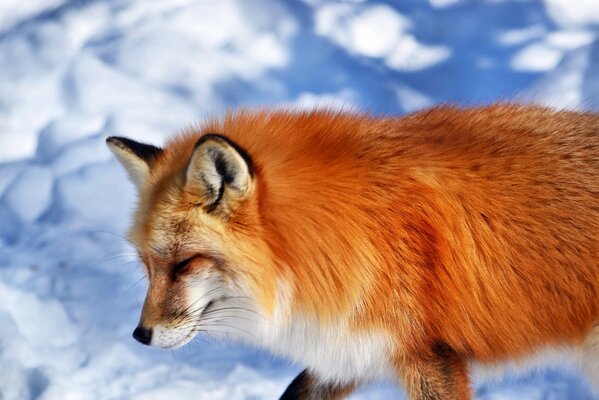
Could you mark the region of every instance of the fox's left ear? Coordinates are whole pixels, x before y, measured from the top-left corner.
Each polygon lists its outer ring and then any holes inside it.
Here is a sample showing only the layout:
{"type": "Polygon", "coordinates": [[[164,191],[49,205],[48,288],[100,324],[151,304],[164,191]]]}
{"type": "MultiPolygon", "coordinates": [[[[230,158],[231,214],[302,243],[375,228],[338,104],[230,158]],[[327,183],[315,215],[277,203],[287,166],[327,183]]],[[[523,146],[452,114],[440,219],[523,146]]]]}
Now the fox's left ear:
{"type": "Polygon", "coordinates": [[[126,170],[130,178],[137,187],[141,189],[149,174],[152,163],[160,154],[163,150],[155,146],[141,143],[126,138],[113,136],[107,138],[106,142],[108,146],[126,170]]]}
{"type": "Polygon", "coordinates": [[[223,214],[228,214],[239,201],[248,197],[251,191],[253,176],[252,164],[251,159],[245,151],[235,143],[223,135],[215,134],[206,134],[200,138],[196,144],[186,172],[186,182],[185,187],[187,191],[196,195],[202,199],[202,204],[208,213],[217,209],[223,214]]]}

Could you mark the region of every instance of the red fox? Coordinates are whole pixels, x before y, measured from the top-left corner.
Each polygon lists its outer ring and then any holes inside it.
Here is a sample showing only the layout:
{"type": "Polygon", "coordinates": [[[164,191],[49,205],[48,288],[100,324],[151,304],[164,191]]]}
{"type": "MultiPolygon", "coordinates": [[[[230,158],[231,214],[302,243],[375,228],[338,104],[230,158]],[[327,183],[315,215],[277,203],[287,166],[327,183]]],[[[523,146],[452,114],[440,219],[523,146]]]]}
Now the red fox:
{"type": "Polygon", "coordinates": [[[149,287],[135,338],[145,344],[167,348],[183,346],[199,332],[244,340],[304,365],[306,369],[290,385],[280,399],[342,399],[364,382],[391,378],[403,386],[412,400],[471,400],[471,374],[476,370],[523,364],[547,354],[567,355],[586,376],[594,390],[599,390],[599,114],[549,110],[538,106],[500,105],[476,108],[437,107],[401,117],[377,117],[356,112],[321,110],[307,111],[282,109],[232,112],[172,139],[162,148],[112,136],[106,141],[139,189],[139,205],[130,236],[148,273],[149,287]]]}

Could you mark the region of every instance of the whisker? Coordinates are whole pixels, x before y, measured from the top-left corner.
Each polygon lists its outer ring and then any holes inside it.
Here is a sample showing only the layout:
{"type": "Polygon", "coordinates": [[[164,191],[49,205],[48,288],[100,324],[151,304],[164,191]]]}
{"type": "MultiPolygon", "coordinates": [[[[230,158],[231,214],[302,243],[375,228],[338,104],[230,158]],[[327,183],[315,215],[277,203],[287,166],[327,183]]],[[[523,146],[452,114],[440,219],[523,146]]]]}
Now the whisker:
{"type": "MultiPolygon", "coordinates": [[[[219,298],[212,301],[214,305],[214,303],[221,303],[221,302],[239,299],[249,299],[249,297],[241,296],[223,296],[219,298]]],[[[259,316],[264,317],[261,313],[254,309],[251,309],[247,307],[245,307],[243,303],[239,304],[238,302],[237,304],[238,309],[242,309],[242,308],[248,312],[259,315],[259,316]]],[[[209,313],[215,310],[208,310],[207,312],[209,313]]],[[[231,308],[234,306],[228,306],[227,307],[231,308]]],[[[199,309],[194,310],[199,312],[199,309]]],[[[235,301],[231,302],[235,304],[235,301]]],[[[223,308],[219,308],[219,310],[221,309],[223,308]]]]}
{"type": "MultiPolygon", "coordinates": [[[[181,315],[185,313],[194,314],[199,311],[203,310],[210,301],[207,302],[200,307],[196,308],[191,311],[189,310],[193,307],[200,301],[204,299],[216,291],[221,290],[221,287],[215,287],[204,294],[189,305],[185,308],[177,311],[173,320],[177,320],[181,315]]],[[[223,297],[211,300],[213,304],[218,302],[225,298],[225,295],[223,297]]]]}
{"type": "Polygon", "coordinates": [[[229,307],[224,307],[207,310],[203,315],[210,315],[215,313],[215,312],[227,310],[234,310],[247,312],[263,318],[265,317],[262,314],[257,311],[247,308],[239,306],[227,306],[229,307]]]}
{"type": "Polygon", "coordinates": [[[88,230],[84,233],[98,234],[99,233],[109,234],[115,236],[124,240],[132,244],[132,243],[129,238],[111,231],[103,230],[88,230]]]}
{"type": "Polygon", "coordinates": [[[191,322],[202,323],[213,321],[216,321],[224,319],[235,319],[242,320],[250,322],[257,324],[261,323],[261,321],[253,319],[247,318],[237,315],[232,314],[234,315],[220,314],[222,315],[216,315],[209,318],[204,318],[192,319],[188,320],[191,322]]]}
{"type": "MultiPolygon", "coordinates": [[[[205,328],[220,327],[232,329],[235,329],[255,339],[255,335],[239,327],[233,325],[221,324],[217,323],[215,317],[205,319],[191,319],[185,322],[181,327],[183,329],[189,325],[192,324],[191,334],[193,334],[203,330],[207,331],[212,329],[207,329],[205,328]]],[[[258,322],[254,321],[248,320],[252,322],[258,322]]],[[[222,332],[225,333],[226,331],[222,332]]]]}
{"type": "MultiPolygon", "coordinates": [[[[194,339],[198,338],[196,339],[200,341],[201,341],[206,344],[212,344],[209,341],[200,336],[196,336],[194,339]]],[[[191,342],[190,343],[190,344],[194,342],[193,341],[191,342]]],[[[193,332],[196,333],[198,332],[193,332]]]]}
{"type": "MultiPolygon", "coordinates": [[[[220,289],[221,288],[217,287],[210,290],[199,298],[194,301],[186,307],[176,312],[174,317],[172,319],[173,321],[177,321],[182,315],[186,313],[199,302],[202,300],[204,300],[207,296],[220,289]]],[[[200,308],[198,308],[194,310],[191,314],[200,310],[204,308],[206,306],[204,305],[200,308]]],[[[208,304],[209,302],[205,303],[208,304]]]]}
{"type": "Polygon", "coordinates": [[[190,314],[183,320],[195,321],[199,321],[203,319],[226,317],[243,319],[248,321],[257,322],[265,318],[259,315],[257,316],[261,318],[251,318],[248,316],[243,315],[243,311],[247,311],[243,308],[235,307],[228,307],[214,310],[209,310],[203,313],[196,313],[190,314]]]}
{"type": "Polygon", "coordinates": [[[126,250],[117,250],[111,251],[107,253],[96,261],[96,265],[100,265],[106,262],[114,260],[122,257],[123,258],[136,255],[135,254],[135,252],[131,252],[126,250]]]}
{"type": "MultiPolygon", "coordinates": [[[[226,330],[212,329],[212,327],[210,327],[210,329],[201,328],[193,331],[195,333],[205,333],[209,335],[212,333],[238,336],[239,338],[243,338],[243,334],[233,332],[226,330]]],[[[238,329],[239,331],[255,340],[257,340],[258,339],[254,335],[249,333],[249,332],[238,329]]],[[[212,325],[216,327],[231,328],[235,329],[235,327],[231,327],[224,325],[212,325]]],[[[215,338],[213,337],[213,339],[217,339],[215,338]]]]}
{"type": "MultiPolygon", "coordinates": [[[[238,327],[221,324],[210,324],[206,325],[202,325],[202,329],[206,330],[207,331],[217,331],[211,328],[214,327],[219,327],[227,329],[231,329],[236,330],[248,336],[249,337],[256,339],[255,335],[243,329],[238,327]]],[[[224,330],[226,331],[222,331],[222,333],[229,333],[229,330],[224,330]]]]}
{"type": "Polygon", "coordinates": [[[143,276],[134,283],[128,288],[125,291],[127,292],[134,288],[136,286],[141,282],[147,278],[147,276],[145,273],[144,276],[143,276]]]}
{"type": "Polygon", "coordinates": [[[245,317],[241,315],[237,314],[229,314],[222,312],[223,313],[214,314],[207,316],[201,315],[203,316],[197,316],[186,319],[184,323],[191,323],[189,322],[198,323],[203,323],[212,321],[216,321],[226,319],[235,319],[250,322],[256,324],[262,323],[262,320],[245,317]]]}

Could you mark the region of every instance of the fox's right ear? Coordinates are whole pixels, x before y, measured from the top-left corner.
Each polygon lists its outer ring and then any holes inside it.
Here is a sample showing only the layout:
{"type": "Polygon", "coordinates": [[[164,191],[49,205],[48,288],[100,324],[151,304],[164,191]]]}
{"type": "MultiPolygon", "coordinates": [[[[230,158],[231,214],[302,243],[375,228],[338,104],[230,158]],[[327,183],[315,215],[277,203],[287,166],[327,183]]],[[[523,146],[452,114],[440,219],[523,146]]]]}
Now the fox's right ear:
{"type": "Polygon", "coordinates": [[[106,139],[107,145],[126,170],[130,178],[137,187],[141,189],[149,174],[151,165],[153,161],[163,150],[156,146],[140,143],[126,138],[113,136],[106,139]]]}

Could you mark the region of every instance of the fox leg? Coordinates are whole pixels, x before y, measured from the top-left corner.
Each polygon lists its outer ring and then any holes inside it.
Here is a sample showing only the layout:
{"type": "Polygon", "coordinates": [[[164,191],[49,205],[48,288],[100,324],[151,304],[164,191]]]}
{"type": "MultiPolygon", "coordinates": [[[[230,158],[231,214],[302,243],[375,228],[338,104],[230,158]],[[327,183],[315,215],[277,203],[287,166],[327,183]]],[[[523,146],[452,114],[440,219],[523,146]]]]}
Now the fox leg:
{"type": "Polygon", "coordinates": [[[279,400],[339,400],[343,399],[351,393],[357,386],[357,384],[338,384],[324,383],[320,381],[312,375],[307,370],[303,370],[290,384],[279,400]]]}
{"type": "Polygon", "coordinates": [[[434,346],[430,355],[407,359],[403,358],[397,361],[397,370],[407,392],[410,400],[470,400],[472,396],[466,363],[455,352],[445,345],[439,344],[434,346]]]}
{"type": "Polygon", "coordinates": [[[599,323],[597,323],[587,337],[582,349],[582,367],[584,375],[587,377],[592,389],[593,389],[596,396],[599,396],[599,323]]]}

